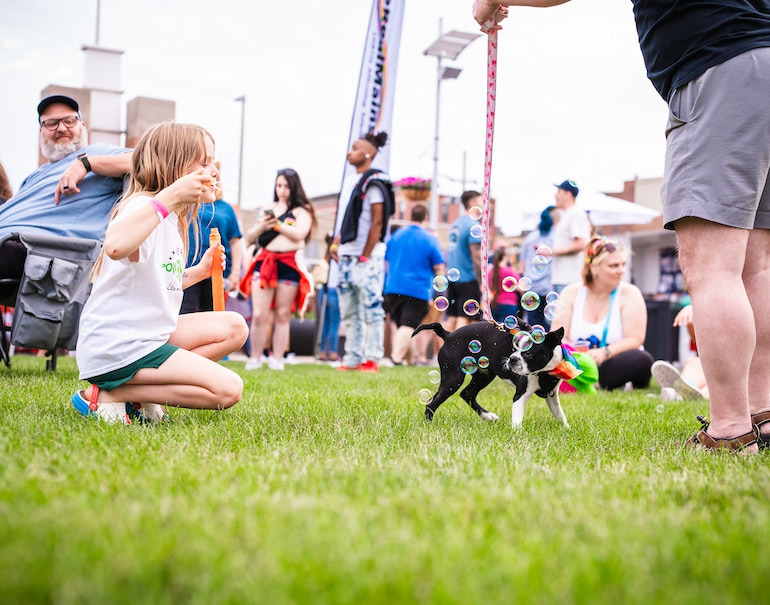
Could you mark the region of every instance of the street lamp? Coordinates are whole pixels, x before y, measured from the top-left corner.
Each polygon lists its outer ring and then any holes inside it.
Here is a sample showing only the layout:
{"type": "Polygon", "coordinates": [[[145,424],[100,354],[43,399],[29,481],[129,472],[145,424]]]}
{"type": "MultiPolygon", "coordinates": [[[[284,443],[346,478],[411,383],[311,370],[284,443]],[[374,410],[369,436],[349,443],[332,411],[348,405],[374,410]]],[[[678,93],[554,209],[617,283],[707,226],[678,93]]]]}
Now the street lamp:
{"type": "Polygon", "coordinates": [[[439,133],[440,93],[442,79],[456,79],[462,71],[458,67],[442,66],[442,59],[446,58],[453,60],[474,40],[481,35],[454,30],[442,35],[442,20],[439,18],[439,37],[424,51],[424,55],[437,57],[436,107],[435,122],[433,169],[433,177],[431,187],[430,210],[430,225],[433,230],[437,229],[439,212],[438,203],[438,165],[439,133]]]}
{"type": "Polygon", "coordinates": [[[243,95],[235,99],[236,102],[240,102],[242,106],[241,111],[240,138],[239,160],[238,177],[238,185],[237,204],[240,211],[241,206],[242,178],[243,151],[244,139],[245,104],[246,99],[244,95],[243,95]]]}

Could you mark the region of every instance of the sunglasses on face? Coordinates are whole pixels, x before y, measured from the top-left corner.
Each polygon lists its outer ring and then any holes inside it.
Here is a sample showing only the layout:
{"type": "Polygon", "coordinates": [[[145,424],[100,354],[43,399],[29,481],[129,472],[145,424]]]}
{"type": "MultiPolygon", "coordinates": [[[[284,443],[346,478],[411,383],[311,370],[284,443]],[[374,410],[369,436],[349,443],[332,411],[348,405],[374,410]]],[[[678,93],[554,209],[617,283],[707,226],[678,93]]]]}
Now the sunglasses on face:
{"type": "Polygon", "coordinates": [[[609,253],[615,252],[620,248],[613,242],[602,239],[598,239],[591,243],[587,252],[588,262],[590,262],[601,253],[605,251],[609,253]]]}

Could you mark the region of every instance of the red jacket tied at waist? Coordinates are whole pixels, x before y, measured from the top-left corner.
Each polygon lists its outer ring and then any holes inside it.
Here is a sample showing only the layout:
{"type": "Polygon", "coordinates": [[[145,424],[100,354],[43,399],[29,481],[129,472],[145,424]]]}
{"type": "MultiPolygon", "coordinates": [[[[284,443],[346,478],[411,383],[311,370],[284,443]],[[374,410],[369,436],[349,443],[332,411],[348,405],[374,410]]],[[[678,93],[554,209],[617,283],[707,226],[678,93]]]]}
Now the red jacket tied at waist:
{"type": "Polygon", "coordinates": [[[290,267],[298,272],[300,276],[298,292],[292,307],[292,311],[304,316],[309,301],[308,296],[312,290],[312,279],[304,266],[299,264],[296,257],[298,251],[293,251],[278,253],[262,248],[250,265],[239,284],[239,290],[244,296],[249,297],[252,289],[252,277],[257,263],[261,262],[259,277],[261,288],[276,288],[278,280],[278,262],[290,267]]]}

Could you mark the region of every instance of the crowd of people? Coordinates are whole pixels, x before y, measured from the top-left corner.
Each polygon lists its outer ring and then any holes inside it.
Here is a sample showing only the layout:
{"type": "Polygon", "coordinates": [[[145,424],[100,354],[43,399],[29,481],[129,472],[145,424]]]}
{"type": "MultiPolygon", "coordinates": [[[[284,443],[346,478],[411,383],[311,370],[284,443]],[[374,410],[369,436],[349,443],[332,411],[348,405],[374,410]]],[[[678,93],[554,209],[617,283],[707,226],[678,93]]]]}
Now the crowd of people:
{"type": "MultiPolygon", "coordinates": [[[[693,302],[674,323],[693,327],[698,355],[681,370],[644,350],[647,316],[642,292],[625,279],[627,251],[617,242],[594,236],[587,215],[577,206],[578,184],[568,179],[557,185],[554,205],[543,210],[537,230],[527,238],[517,267],[503,250],[481,259],[478,223],[479,192],[462,193],[463,212],[451,226],[446,256],[426,228],[421,208],[414,206],[410,224],[391,236],[390,220],[395,206],[391,180],[375,163],[379,151],[387,142],[386,132],[366,132],[353,143],[346,158],[355,171],[343,184],[329,250],[324,311],[338,309],[346,338],[340,370],[376,373],[385,354],[386,316],[394,323],[390,360],[398,366],[414,356],[409,329],[438,312],[449,331],[481,318],[482,289],[489,289],[495,322],[526,318],[548,329],[564,328],[566,341],[595,369],[600,389],[646,388],[654,375],[664,399],[709,397],[711,417],[687,443],[692,446],[753,452],[770,444],[770,391],[766,367],[770,354],[764,286],[770,271],[766,182],[770,168],[770,142],[762,126],[769,117],[762,92],[770,82],[764,63],[770,63],[770,18],[760,7],[728,1],[717,15],[705,1],[693,1],[674,13],[661,3],[632,0],[647,75],[670,109],[662,200],[664,227],[676,231],[679,260],[693,302]],[[722,320],[721,292],[731,291],[731,334],[743,345],[725,357],[719,332],[711,328],[722,320]],[[491,263],[490,283],[481,283],[482,263],[491,263]],[[561,313],[547,313],[556,299],[561,313]]],[[[304,311],[314,287],[302,253],[317,221],[296,170],[283,169],[276,176],[273,203],[245,233],[256,252],[243,263],[240,227],[216,205],[218,172],[212,136],[199,126],[165,123],[149,128],[134,150],[90,143],[77,101],[57,94],[38,104],[41,153],[49,161],[28,177],[14,195],[0,169],[0,277],[21,277],[27,248],[7,235],[25,230],[65,237],[97,238],[105,243],[93,273],[93,289],[81,317],[78,359],[81,377],[91,385],[72,396],[76,410],[114,421],[163,419],[166,405],[223,409],[241,399],[242,379],[216,362],[251,341],[250,370],[261,367],[260,353],[271,339],[271,369],[282,370],[291,313],[304,311]],[[236,283],[251,296],[251,330],[240,313],[208,311],[206,279],[221,263],[228,291],[236,283]],[[213,226],[223,232],[223,247],[200,239],[213,226]],[[184,289],[191,292],[182,312],[184,289]]],[[[553,7],[570,0],[474,0],[472,14],[485,32],[499,30],[511,6],[553,7]]],[[[326,358],[338,354],[331,333],[323,344],[326,358]]],[[[420,343],[415,357],[427,356],[420,343]]]]}

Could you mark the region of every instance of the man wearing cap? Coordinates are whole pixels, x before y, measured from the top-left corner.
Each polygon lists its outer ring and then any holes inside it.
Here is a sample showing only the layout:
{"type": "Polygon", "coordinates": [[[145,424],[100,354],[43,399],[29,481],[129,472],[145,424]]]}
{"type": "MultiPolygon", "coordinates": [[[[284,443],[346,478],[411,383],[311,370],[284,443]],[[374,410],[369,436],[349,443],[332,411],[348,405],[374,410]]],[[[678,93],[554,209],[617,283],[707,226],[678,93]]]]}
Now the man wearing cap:
{"type": "Polygon", "coordinates": [[[556,186],[557,190],[555,197],[556,205],[563,213],[554,230],[552,254],[553,253],[551,275],[554,290],[560,293],[566,285],[580,281],[584,249],[590,239],[591,233],[591,227],[586,213],[576,206],[576,200],[579,190],[575,182],[571,180],[566,180],[556,186]]]}
{"type": "MultiPolygon", "coordinates": [[[[16,194],[0,207],[0,242],[13,232],[29,232],[103,240],[110,212],[123,190],[123,177],[130,171],[132,152],[128,149],[105,144],[88,144],[88,134],[75,100],[62,94],[44,98],[38,105],[40,149],[42,154],[48,161],[26,177],[16,194]]],[[[0,245],[0,278],[18,278],[22,274],[26,250],[20,242],[6,241],[0,245]]]]}

